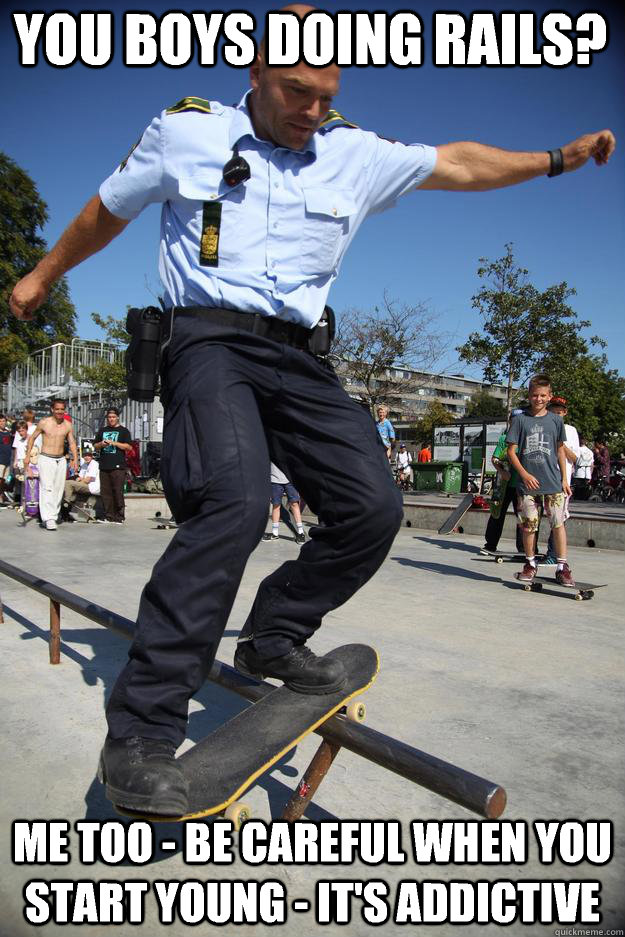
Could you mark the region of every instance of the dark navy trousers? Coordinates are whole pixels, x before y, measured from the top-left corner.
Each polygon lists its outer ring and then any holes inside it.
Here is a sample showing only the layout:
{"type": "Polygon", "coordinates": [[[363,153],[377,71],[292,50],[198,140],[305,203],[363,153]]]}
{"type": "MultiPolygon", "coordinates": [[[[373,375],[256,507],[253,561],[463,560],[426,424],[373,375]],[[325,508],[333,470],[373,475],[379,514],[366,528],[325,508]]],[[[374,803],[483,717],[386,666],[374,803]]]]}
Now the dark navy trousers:
{"type": "Polygon", "coordinates": [[[270,458],[280,466],[324,525],[314,528],[296,560],[287,561],[262,582],[243,630],[263,657],[280,656],[312,636],[326,613],[347,601],[381,566],[401,522],[402,502],[371,416],[345,393],[331,367],[304,351],[235,328],[216,325],[207,319],[177,318],[163,368],[163,400],[165,408],[161,473],[167,500],[180,526],[143,590],[129,661],[116,682],[106,709],[110,735],[115,738],[138,735],[180,743],[185,737],[189,699],[205,681],[217,651],[248,558],[264,532],[268,510],[270,458]]]}

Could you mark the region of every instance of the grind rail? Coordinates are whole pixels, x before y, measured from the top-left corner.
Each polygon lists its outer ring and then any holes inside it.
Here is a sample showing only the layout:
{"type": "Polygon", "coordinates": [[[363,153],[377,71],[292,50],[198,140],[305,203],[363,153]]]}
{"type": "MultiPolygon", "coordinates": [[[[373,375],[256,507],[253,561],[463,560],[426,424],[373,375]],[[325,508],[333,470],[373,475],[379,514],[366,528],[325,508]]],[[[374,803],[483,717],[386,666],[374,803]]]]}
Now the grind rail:
{"type": "MultiPolygon", "coordinates": [[[[324,739],[284,812],[282,819],[295,820],[302,815],[342,746],[350,751],[485,818],[496,819],[504,812],[507,797],[505,790],[499,785],[364,725],[337,713],[314,730],[324,739]]],[[[0,559],[0,573],[49,598],[50,602],[49,664],[59,664],[61,649],[61,605],[131,641],[134,634],[134,622],[86,599],[0,559]]],[[[216,660],[208,676],[208,680],[254,703],[276,689],[273,685],[248,678],[226,664],[216,660]]],[[[0,622],[3,622],[2,603],[0,598],[0,622]]]]}

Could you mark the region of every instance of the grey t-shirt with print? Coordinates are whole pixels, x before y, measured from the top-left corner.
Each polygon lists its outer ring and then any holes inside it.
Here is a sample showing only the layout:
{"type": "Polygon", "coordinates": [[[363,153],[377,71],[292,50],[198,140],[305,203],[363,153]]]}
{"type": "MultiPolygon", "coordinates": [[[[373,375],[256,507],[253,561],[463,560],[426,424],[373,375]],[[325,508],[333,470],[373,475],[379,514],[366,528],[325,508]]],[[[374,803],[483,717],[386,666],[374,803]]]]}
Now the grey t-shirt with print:
{"type": "Polygon", "coordinates": [[[539,481],[539,489],[529,489],[519,480],[517,490],[523,494],[552,494],[562,491],[562,479],[558,459],[558,442],[565,442],[565,432],[562,417],[549,412],[542,416],[533,416],[529,412],[513,417],[506,439],[507,444],[517,444],[517,455],[524,469],[539,481]]]}

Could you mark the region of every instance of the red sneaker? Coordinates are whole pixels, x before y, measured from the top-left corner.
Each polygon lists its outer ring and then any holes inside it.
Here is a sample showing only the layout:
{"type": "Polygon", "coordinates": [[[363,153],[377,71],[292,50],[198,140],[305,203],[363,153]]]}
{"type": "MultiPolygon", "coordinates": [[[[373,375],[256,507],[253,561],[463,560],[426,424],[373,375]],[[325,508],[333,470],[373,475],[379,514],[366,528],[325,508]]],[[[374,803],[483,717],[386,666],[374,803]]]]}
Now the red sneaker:
{"type": "Polygon", "coordinates": [[[572,576],[568,563],[564,563],[562,569],[556,571],[555,578],[560,585],[568,587],[575,588],[575,582],[572,576]]]}
{"type": "Polygon", "coordinates": [[[524,565],[523,570],[517,574],[517,580],[524,582],[531,582],[535,577],[537,573],[537,568],[529,563],[527,561],[524,565]]]}

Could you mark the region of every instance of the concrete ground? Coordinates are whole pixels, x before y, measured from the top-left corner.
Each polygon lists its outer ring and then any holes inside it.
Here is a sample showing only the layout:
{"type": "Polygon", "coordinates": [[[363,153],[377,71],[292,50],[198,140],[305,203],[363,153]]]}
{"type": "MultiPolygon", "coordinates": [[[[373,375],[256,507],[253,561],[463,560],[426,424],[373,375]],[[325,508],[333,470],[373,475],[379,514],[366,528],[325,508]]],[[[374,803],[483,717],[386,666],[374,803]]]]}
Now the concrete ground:
{"type": "MultiPolygon", "coordinates": [[[[94,775],[105,729],[103,703],[126,656],[126,641],[67,610],[62,611],[62,664],[49,666],[46,645],[49,600],[0,575],[5,624],[0,626],[0,703],[3,729],[0,748],[1,824],[0,936],[75,934],[80,925],[29,925],[23,917],[25,883],[32,879],[100,881],[277,880],[285,884],[289,899],[314,899],[316,881],[384,881],[389,887],[390,918],[377,927],[361,917],[362,898],[354,898],[350,925],[316,923],[314,911],[291,911],[283,926],[237,924],[237,934],[338,935],[402,934],[406,928],[393,920],[393,901],[401,881],[600,881],[602,921],[588,924],[592,928],[620,928],[625,923],[623,736],[625,639],[622,632],[625,597],[622,552],[573,548],[569,557],[577,579],[608,584],[587,603],[561,592],[524,593],[513,580],[514,565],[499,565],[479,555],[481,537],[440,537],[430,531],[402,528],[381,570],[350,602],[329,616],[312,645],[318,653],[354,640],[375,644],[381,656],[381,673],[367,697],[370,726],[503,785],[509,794],[503,820],[529,823],[529,855],[526,864],[415,864],[410,853],[412,821],[474,821],[471,813],[349,752],[342,751],[307,814],[310,820],[358,819],[400,821],[407,861],[399,864],[306,864],[248,865],[236,854],[232,865],[185,865],[179,848],[169,854],[159,848],[148,865],[80,863],[75,832],[70,833],[71,864],[13,864],[11,857],[11,824],[15,819],[118,820],[94,775]],[[540,820],[609,820],[614,824],[614,858],[605,864],[541,864],[530,823],[540,820]]],[[[174,532],[156,530],[147,520],[133,519],[123,527],[72,524],[49,534],[31,523],[23,530],[12,511],[0,511],[1,558],[133,619],[143,581],[174,532]]],[[[314,752],[318,737],[309,737],[245,795],[255,817],[268,821],[279,812],[314,752]]],[[[297,548],[283,527],[279,543],[261,543],[251,557],[218,657],[231,663],[236,636],[261,578],[282,561],[295,556],[297,548]]],[[[238,698],[207,684],[191,704],[187,745],[201,738],[244,705],[238,698]]],[[[156,897],[149,891],[144,925],[117,924],[118,934],[213,934],[213,924],[159,923],[156,897]]],[[[545,923],[490,925],[511,935],[553,935],[559,925],[546,916],[545,923]]],[[[180,825],[154,825],[155,840],[183,839],[180,825]]],[[[441,937],[457,933],[458,923],[436,924],[441,937]]],[[[484,925],[476,922],[461,926],[465,935],[482,933],[484,925]]],[[[100,937],[112,928],[108,924],[81,927],[100,937]]]]}

